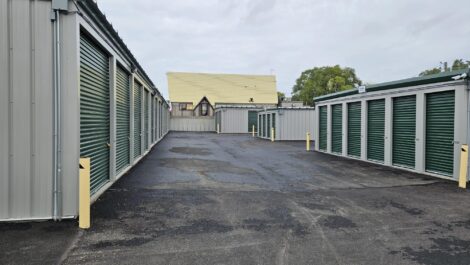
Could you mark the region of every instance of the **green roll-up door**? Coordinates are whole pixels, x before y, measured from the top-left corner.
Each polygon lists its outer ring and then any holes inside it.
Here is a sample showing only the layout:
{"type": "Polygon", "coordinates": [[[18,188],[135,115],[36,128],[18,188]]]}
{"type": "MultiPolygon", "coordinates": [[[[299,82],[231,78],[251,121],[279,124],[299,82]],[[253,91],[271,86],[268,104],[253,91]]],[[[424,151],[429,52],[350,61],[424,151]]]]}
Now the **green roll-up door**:
{"type": "Polygon", "coordinates": [[[347,148],[347,152],[349,156],[360,157],[361,155],[361,102],[354,102],[352,103],[348,103],[348,115],[347,113],[348,118],[347,127],[348,125],[347,148]]]}
{"type": "Polygon", "coordinates": [[[260,115],[260,137],[264,137],[263,132],[264,134],[264,115],[262,115],[264,114],[260,115]]]}
{"type": "Polygon", "coordinates": [[[142,134],[142,87],[139,83],[135,82],[134,87],[134,91],[133,97],[134,95],[134,158],[136,158],[140,156],[142,152],[141,140],[142,134]]]}
{"type": "Polygon", "coordinates": [[[332,105],[332,152],[337,153],[341,153],[342,151],[342,106],[341,104],[332,105]]]}
{"type": "Polygon", "coordinates": [[[327,106],[323,106],[319,107],[319,149],[325,151],[327,148],[327,106]]]}
{"type": "Polygon", "coordinates": [[[267,114],[267,137],[270,138],[271,136],[271,114],[267,114]]]}
{"type": "Polygon", "coordinates": [[[258,134],[261,138],[262,136],[262,127],[263,129],[262,122],[262,115],[260,115],[258,116],[259,122],[258,126],[259,126],[258,130],[258,134]]]}
{"type": "Polygon", "coordinates": [[[151,142],[153,143],[155,141],[154,138],[155,126],[154,117],[155,119],[154,112],[154,101],[152,97],[150,99],[150,116],[151,122],[151,142]]]}
{"type": "Polygon", "coordinates": [[[160,117],[160,126],[159,133],[161,139],[163,136],[163,103],[161,102],[159,103],[160,117]]]}
{"type": "Polygon", "coordinates": [[[426,132],[425,155],[425,167],[426,171],[449,176],[453,176],[454,144],[454,122],[455,100],[455,91],[446,91],[437,93],[427,94],[426,99],[426,132]]]}
{"type": "Polygon", "coordinates": [[[274,138],[276,138],[276,115],[274,112],[272,115],[272,127],[274,130],[274,138]]]}
{"type": "Polygon", "coordinates": [[[158,124],[159,119],[160,121],[158,114],[159,116],[160,110],[158,108],[158,100],[159,99],[155,98],[155,141],[158,141],[160,138],[158,132],[158,131],[160,127],[158,124]]]}
{"type": "Polygon", "coordinates": [[[145,150],[148,150],[149,146],[149,120],[149,92],[146,90],[144,90],[144,133],[144,144],[145,150]]]}
{"type": "Polygon", "coordinates": [[[109,59],[107,54],[90,39],[86,36],[82,34],[80,37],[80,157],[87,157],[91,159],[91,189],[92,195],[109,180],[110,151],[109,153],[110,135],[110,119],[109,68],[109,59]]]}
{"type": "Polygon", "coordinates": [[[248,132],[252,132],[253,130],[253,125],[256,132],[257,130],[257,112],[255,111],[248,111],[248,132]]]}
{"type": "Polygon", "coordinates": [[[130,92],[129,77],[127,73],[122,68],[118,66],[116,70],[116,169],[118,173],[122,170],[129,165],[130,157],[130,92]]]}
{"type": "Polygon", "coordinates": [[[393,112],[392,135],[392,162],[394,165],[407,167],[411,168],[415,168],[415,149],[416,127],[416,97],[414,94],[413,96],[409,96],[393,98],[393,112]]]}
{"type": "Polygon", "coordinates": [[[266,123],[266,114],[263,114],[263,137],[266,137],[267,134],[266,133],[267,126],[266,123]]]}
{"type": "Polygon", "coordinates": [[[377,100],[368,101],[368,110],[367,114],[368,118],[367,127],[367,159],[371,160],[383,162],[384,160],[384,142],[385,120],[385,99],[381,99],[377,100]]]}

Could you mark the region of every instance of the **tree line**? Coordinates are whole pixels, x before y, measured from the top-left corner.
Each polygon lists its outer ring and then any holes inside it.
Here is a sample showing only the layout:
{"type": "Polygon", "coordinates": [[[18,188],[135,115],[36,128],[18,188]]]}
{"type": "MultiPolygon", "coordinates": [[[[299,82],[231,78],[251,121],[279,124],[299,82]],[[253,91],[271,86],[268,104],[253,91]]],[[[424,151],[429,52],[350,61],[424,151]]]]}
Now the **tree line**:
{"type": "MultiPolygon", "coordinates": [[[[363,85],[363,82],[357,75],[354,68],[348,67],[342,67],[339,65],[330,66],[316,67],[303,71],[292,88],[292,101],[303,101],[305,105],[313,106],[313,98],[328,94],[342,91],[363,85]]],[[[469,68],[470,66],[470,61],[461,59],[455,59],[450,67],[447,62],[441,62],[440,66],[425,70],[419,73],[419,76],[425,76],[435,74],[442,72],[451,71],[469,68]]],[[[278,95],[279,98],[284,97],[283,93],[279,92],[278,95]]]]}

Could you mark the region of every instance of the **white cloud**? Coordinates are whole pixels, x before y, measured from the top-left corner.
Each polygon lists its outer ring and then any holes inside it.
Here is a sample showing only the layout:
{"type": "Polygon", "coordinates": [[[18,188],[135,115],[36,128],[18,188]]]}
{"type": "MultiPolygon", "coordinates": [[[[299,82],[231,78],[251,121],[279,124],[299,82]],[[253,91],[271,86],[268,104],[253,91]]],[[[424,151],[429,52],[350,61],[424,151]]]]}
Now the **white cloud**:
{"type": "Polygon", "coordinates": [[[468,0],[441,1],[437,0],[279,0],[211,0],[204,1],[188,0],[158,1],[148,0],[99,0],[98,4],[157,86],[167,96],[166,72],[171,71],[264,74],[275,73],[278,81],[278,90],[289,93],[294,82],[303,70],[317,66],[338,64],[355,68],[359,77],[365,81],[376,83],[414,76],[426,68],[437,66],[439,61],[461,58],[470,59],[470,27],[464,25],[469,16],[468,0]]]}

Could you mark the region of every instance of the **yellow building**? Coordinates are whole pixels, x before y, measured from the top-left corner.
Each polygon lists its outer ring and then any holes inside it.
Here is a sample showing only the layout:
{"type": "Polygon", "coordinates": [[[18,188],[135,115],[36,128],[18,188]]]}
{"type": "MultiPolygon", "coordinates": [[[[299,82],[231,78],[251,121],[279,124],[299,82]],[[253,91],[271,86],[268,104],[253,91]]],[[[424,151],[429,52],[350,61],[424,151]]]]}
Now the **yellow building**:
{"type": "Polygon", "coordinates": [[[276,84],[276,80],[274,75],[250,75],[228,74],[191,73],[173,72],[167,73],[169,96],[172,107],[172,116],[213,116],[215,105],[234,105],[238,106],[269,107],[275,106],[278,102],[276,84]]]}

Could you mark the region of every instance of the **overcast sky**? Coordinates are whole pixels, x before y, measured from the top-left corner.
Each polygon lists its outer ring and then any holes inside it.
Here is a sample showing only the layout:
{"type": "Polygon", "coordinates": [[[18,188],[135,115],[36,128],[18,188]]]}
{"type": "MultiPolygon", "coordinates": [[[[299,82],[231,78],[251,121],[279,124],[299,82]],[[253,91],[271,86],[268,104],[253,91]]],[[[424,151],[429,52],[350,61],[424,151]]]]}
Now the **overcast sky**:
{"type": "Polygon", "coordinates": [[[359,78],[368,83],[377,83],[415,76],[422,70],[438,66],[440,61],[450,61],[456,58],[470,59],[470,4],[468,0],[265,0],[106,0],[98,0],[98,4],[155,84],[166,97],[168,97],[166,71],[256,74],[276,74],[278,90],[290,94],[293,84],[302,71],[313,67],[339,64],[355,68],[359,78]]]}

